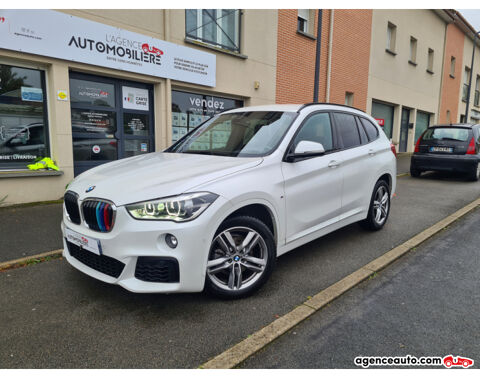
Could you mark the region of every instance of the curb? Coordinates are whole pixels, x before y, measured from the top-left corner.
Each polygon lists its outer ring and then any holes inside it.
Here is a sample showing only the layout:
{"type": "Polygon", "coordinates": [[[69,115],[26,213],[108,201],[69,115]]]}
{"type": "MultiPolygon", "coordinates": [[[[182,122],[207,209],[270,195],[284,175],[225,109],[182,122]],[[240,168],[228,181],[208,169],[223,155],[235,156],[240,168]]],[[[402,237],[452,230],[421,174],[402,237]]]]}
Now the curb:
{"type": "Polygon", "coordinates": [[[47,252],[18,259],[0,263],[0,271],[16,267],[17,266],[25,264],[32,260],[38,259],[42,259],[48,257],[54,257],[62,255],[63,251],[63,249],[59,249],[47,252]]]}
{"type": "Polygon", "coordinates": [[[472,202],[396,247],[350,274],[334,284],[321,291],[305,302],[301,304],[293,310],[274,321],[247,338],[203,364],[199,368],[208,369],[227,369],[235,367],[301,322],[331,302],[375,273],[383,269],[399,258],[471,211],[480,205],[480,197],[472,202]]]}

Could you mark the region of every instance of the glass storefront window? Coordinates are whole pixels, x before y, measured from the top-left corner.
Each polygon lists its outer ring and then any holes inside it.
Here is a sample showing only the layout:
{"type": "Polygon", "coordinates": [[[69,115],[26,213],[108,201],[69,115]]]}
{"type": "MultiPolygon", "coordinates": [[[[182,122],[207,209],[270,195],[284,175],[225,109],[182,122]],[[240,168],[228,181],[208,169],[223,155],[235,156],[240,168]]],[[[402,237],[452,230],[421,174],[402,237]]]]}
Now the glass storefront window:
{"type": "Polygon", "coordinates": [[[130,157],[148,153],[149,149],[149,142],[146,140],[126,139],[125,142],[125,151],[124,153],[125,157],[130,157]]]}
{"type": "Polygon", "coordinates": [[[47,111],[44,72],[40,70],[30,69],[0,64],[0,169],[25,168],[27,164],[39,157],[49,156],[48,139],[47,111]]]}
{"type": "Polygon", "coordinates": [[[172,143],[178,140],[190,131],[217,114],[230,109],[238,108],[243,106],[243,101],[239,100],[204,95],[177,91],[172,91],[172,143]]]}
{"type": "Polygon", "coordinates": [[[371,115],[376,119],[384,119],[384,124],[383,129],[388,138],[391,139],[392,137],[393,124],[394,112],[394,106],[389,105],[373,101],[372,104],[372,108],[371,115]]]}
{"type": "Polygon", "coordinates": [[[105,138],[83,138],[73,137],[73,150],[74,160],[78,162],[93,161],[105,161],[116,160],[118,156],[117,147],[117,139],[105,138]]]}

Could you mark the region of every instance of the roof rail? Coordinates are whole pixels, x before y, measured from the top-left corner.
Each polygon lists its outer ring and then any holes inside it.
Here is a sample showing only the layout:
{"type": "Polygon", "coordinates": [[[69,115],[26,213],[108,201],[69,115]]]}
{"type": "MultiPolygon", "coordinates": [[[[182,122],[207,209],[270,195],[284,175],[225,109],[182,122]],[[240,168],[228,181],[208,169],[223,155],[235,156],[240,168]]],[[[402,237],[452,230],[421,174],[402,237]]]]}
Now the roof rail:
{"type": "Polygon", "coordinates": [[[344,107],[364,112],[363,110],[350,106],[346,105],[333,103],[319,102],[310,102],[312,103],[307,103],[302,105],[298,110],[297,112],[299,112],[305,108],[309,106],[318,105],[331,105],[335,106],[344,107]]]}

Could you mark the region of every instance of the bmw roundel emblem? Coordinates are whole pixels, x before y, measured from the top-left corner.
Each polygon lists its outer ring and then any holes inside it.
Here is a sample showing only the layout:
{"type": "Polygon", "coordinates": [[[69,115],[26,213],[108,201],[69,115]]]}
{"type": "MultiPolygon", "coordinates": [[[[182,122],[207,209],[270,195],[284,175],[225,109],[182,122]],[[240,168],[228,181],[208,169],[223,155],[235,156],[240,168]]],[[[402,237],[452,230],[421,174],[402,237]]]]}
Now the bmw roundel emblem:
{"type": "Polygon", "coordinates": [[[95,188],[95,186],[91,186],[84,192],[88,193],[94,190],[95,188]]]}

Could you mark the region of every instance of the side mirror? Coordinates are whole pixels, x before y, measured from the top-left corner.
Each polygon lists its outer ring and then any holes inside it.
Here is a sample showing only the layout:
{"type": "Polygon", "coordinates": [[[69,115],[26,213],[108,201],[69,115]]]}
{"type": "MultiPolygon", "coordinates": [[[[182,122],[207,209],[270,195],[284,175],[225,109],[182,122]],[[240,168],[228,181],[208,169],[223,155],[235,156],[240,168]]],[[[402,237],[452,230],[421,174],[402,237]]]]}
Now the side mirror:
{"type": "Polygon", "coordinates": [[[17,138],[12,138],[7,144],[10,146],[15,146],[23,144],[25,144],[21,138],[15,137],[17,138]]]}
{"type": "Polygon", "coordinates": [[[297,161],[295,160],[325,155],[325,150],[322,144],[320,143],[309,141],[300,141],[297,145],[294,152],[287,155],[287,161],[292,162],[297,161]]]}

